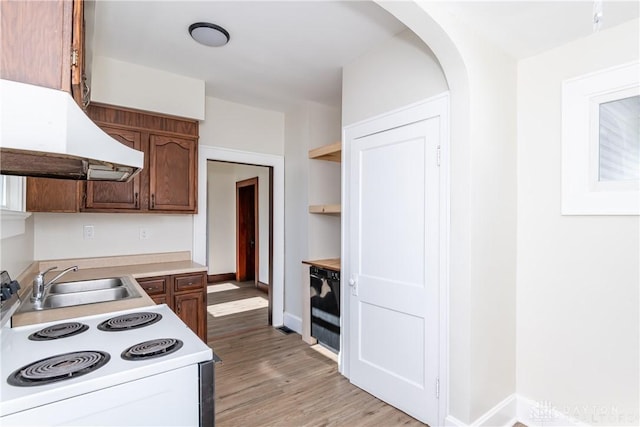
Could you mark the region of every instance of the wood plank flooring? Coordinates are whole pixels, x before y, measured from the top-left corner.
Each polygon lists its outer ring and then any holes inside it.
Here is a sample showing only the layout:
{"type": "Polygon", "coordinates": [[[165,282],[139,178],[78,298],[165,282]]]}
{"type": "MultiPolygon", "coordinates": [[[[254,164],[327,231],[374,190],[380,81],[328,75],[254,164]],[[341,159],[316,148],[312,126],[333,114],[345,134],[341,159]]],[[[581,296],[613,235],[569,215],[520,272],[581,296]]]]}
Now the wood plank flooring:
{"type": "MultiPolygon", "coordinates": [[[[261,426],[422,426],[425,425],[352,385],[347,379],[338,373],[336,363],[312,349],[295,333],[287,335],[267,325],[267,309],[259,309],[217,318],[208,315],[209,344],[223,361],[216,365],[216,423],[217,427],[238,426],[246,427],[261,426]]],[[[232,301],[264,294],[250,286],[233,282],[239,289],[208,294],[209,304],[232,301]]]]}

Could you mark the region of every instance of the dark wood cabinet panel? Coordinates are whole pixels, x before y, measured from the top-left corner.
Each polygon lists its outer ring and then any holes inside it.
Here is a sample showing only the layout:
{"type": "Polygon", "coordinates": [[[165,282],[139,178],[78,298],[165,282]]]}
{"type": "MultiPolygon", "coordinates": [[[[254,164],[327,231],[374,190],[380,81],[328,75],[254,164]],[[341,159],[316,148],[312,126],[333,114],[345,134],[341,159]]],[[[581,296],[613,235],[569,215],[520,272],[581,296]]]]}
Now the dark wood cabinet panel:
{"type": "Polygon", "coordinates": [[[160,295],[156,296],[152,296],[151,298],[154,302],[156,305],[163,304],[167,304],[167,306],[173,310],[172,304],[170,304],[170,302],[166,296],[164,295],[160,295]]]}
{"type": "Polygon", "coordinates": [[[150,210],[166,210],[195,211],[196,207],[197,149],[197,141],[169,136],[151,134],[149,141],[150,210]]]}
{"type": "Polygon", "coordinates": [[[2,78],[71,92],[71,65],[73,2],[63,0],[51,1],[4,1],[0,2],[1,32],[1,62],[2,78]]]}
{"type": "MultiPolygon", "coordinates": [[[[139,210],[141,205],[140,198],[140,183],[141,177],[138,175],[128,182],[108,182],[88,181],[86,185],[86,196],[85,205],[83,210],[89,211],[93,209],[102,210],[107,209],[116,209],[139,210]]],[[[142,150],[140,132],[103,126],[102,129],[108,134],[121,143],[131,148],[138,150],[142,150]]]]}
{"type": "Polygon", "coordinates": [[[132,146],[134,138],[139,138],[139,149],[145,153],[144,169],[134,180],[134,184],[126,183],[99,184],[103,198],[101,204],[95,205],[96,193],[89,190],[95,186],[88,183],[85,211],[163,213],[197,213],[197,168],[198,122],[194,120],[166,116],[102,104],[91,104],[88,109],[89,117],[108,133],[121,142],[132,146]],[[137,184],[137,191],[133,188],[137,184]]]}
{"type": "Polygon", "coordinates": [[[82,183],[78,181],[46,178],[33,178],[29,177],[26,181],[26,210],[29,212],[52,212],[69,213],[78,212],[81,203],[82,195],[82,183]]]}
{"type": "Polygon", "coordinates": [[[74,0],[73,7],[73,18],[71,52],[71,92],[75,102],[84,109],[88,106],[89,100],[89,89],[86,83],[85,67],[86,63],[85,58],[85,32],[84,9],[84,0],[74,0]]]}
{"type": "Polygon", "coordinates": [[[165,295],[169,288],[168,284],[172,278],[169,276],[158,276],[160,277],[143,278],[137,279],[137,281],[145,291],[148,295],[153,296],[160,294],[165,295]]]}
{"type": "Polygon", "coordinates": [[[196,274],[187,274],[174,277],[174,292],[180,292],[194,290],[201,290],[205,285],[205,281],[206,279],[204,275],[200,273],[196,274]]]}
{"type": "Polygon", "coordinates": [[[183,321],[192,330],[206,343],[207,337],[206,285],[207,287],[206,272],[198,272],[164,276],[159,276],[137,279],[138,282],[156,304],[166,303],[183,321]]]}
{"type": "Polygon", "coordinates": [[[206,326],[206,314],[204,300],[201,293],[197,292],[192,292],[174,296],[175,312],[181,320],[201,338],[206,337],[205,324],[206,326]]]}

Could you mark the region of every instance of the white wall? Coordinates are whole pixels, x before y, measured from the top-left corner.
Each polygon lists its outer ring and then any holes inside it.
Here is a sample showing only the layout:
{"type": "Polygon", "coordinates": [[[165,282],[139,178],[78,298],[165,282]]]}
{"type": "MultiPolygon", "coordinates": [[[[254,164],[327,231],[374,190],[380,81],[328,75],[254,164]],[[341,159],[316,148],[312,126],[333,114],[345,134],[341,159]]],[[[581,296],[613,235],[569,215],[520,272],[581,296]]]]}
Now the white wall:
{"type": "Polygon", "coordinates": [[[91,101],[127,107],[154,112],[201,120],[205,118],[205,86],[204,81],[195,79],[129,63],[102,56],[94,56],[92,67],[91,92],[91,101]]]}
{"type": "Polygon", "coordinates": [[[259,233],[258,237],[259,253],[259,281],[269,285],[269,171],[267,167],[262,167],[220,162],[208,162],[208,198],[207,203],[209,238],[209,249],[208,274],[236,273],[236,182],[258,176],[258,184],[259,198],[258,202],[259,214],[259,233]]]}
{"type": "Polygon", "coordinates": [[[561,86],[562,80],[639,59],[639,26],[636,20],[521,61],[518,67],[518,185],[517,392],[537,402],[543,401],[585,423],[602,425],[639,424],[639,389],[640,369],[639,336],[640,230],[638,216],[564,216],[560,215],[561,191],[561,86]]]}
{"type": "Polygon", "coordinates": [[[25,232],[16,236],[0,239],[0,271],[6,270],[13,280],[28,267],[34,260],[34,220],[33,215],[25,220],[25,232]]]}
{"type": "Polygon", "coordinates": [[[348,64],[343,69],[343,92],[342,119],[345,126],[404,106],[443,92],[448,89],[447,83],[439,64],[433,53],[425,43],[410,30],[406,30],[348,64]]]}
{"type": "MultiPolygon", "coordinates": [[[[449,299],[449,337],[447,380],[449,396],[447,422],[471,424],[515,392],[515,319],[516,185],[516,115],[516,62],[458,20],[437,2],[378,2],[378,4],[398,18],[428,44],[442,66],[451,95],[451,215],[449,299]]],[[[426,83],[442,77],[442,70],[434,75],[432,70],[416,77],[426,83]]],[[[422,98],[433,94],[425,93],[422,98]]]]}
{"type": "Polygon", "coordinates": [[[206,97],[206,120],[200,124],[200,144],[243,151],[268,154],[282,155],[284,151],[284,113],[257,108],[216,98],[206,97]]]}
{"type": "Polygon", "coordinates": [[[340,165],[308,159],[308,151],[313,148],[333,143],[339,140],[341,131],[341,111],[314,103],[307,103],[294,110],[287,112],[285,120],[285,220],[286,225],[285,242],[285,325],[301,333],[302,299],[302,260],[340,257],[340,218],[307,213],[309,204],[332,203],[340,203],[340,165]]]}
{"type": "Polygon", "coordinates": [[[35,260],[76,258],[183,251],[192,251],[192,215],[113,214],[101,213],[77,213],[73,214],[55,213],[35,213],[35,260]],[[83,225],[93,225],[95,237],[89,240],[83,239],[83,225]],[[145,241],[139,238],[139,228],[146,228],[148,237],[145,241]]]}
{"type": "MultiPolygon", "coordinates": [[[[309,112],[309,131],[307,143],[307,154],[305,162],[308,167],[308,172],[307,192],[309,205],[326,204],[339,204],[341,200],[341,163],[310,159],[308,157],[308,150],[341,141],[341,110],[309,103],[307,107],[309,112]]],[[[340,215],[308,214],[308,259],[340,258],[341,238],[340,215]]]]}
{"type": "Polygon", "coordinates": [[[302,304],[302,260],[308,259],[308,244],[309,240],[308,231],[308,170],[307,166],[308,154],[307,144],[309,129],[309,119],[307,110],[300,108],[287,113],[285,117],[285,222],[286,226],[285,241],[285,264],[284,277],[287,290],[285,294],[285,325],[301,334],[302,304]]]}

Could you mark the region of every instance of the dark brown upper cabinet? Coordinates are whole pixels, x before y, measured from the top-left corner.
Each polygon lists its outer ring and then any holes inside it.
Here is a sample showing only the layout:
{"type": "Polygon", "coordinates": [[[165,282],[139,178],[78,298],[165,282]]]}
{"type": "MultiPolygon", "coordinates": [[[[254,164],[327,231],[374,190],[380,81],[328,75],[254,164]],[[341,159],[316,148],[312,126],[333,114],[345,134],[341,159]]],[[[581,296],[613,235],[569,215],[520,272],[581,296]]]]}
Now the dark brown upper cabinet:
{"type": "MultiPolygon", "coordinates": [[[[97,209],[140,210],[140,183],[141,179],[140,174],[128,182],[109,182],[87,181],[86,186],[86,194],[84,210],[97,209]]],[[[138,150],[142,150],[141,139],[141,133],[136,131],[102,126],[103,130],[112,137],[128,147],[138,150]]]]}
{"type": "Polygon", "coordinates": [[[145,155],[144,169],[133,181],[126,183],[86,182],[86,199],[81,209],[87,212],[134,212],[157,213],[197,213],[197,169],[198,121],[161,115],[130,109],[94,103],[87,110],[90,118],[111,136],[129,146],[143,151],[145,155]]]}

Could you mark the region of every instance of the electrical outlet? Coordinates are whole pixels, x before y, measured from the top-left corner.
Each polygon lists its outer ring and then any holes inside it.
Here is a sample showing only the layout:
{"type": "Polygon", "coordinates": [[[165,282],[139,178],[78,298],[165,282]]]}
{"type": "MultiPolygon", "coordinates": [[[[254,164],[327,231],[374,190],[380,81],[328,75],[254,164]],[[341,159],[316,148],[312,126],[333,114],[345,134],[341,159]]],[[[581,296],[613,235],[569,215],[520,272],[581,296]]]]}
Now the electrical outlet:
{"type": "Polygon", "coordinates": [[[94,237],[94,226],[92,225],[86,225],[84,226],[83,227],[83,239],[87,240],[88,239],[93,239],[94,237]]]}
{"type": "Polygon", "coordinates": [[[139,239],[142,240],[147,240],[149,237],[149,232],[147,228],[140,228],[139,231],[139,239]]]}

